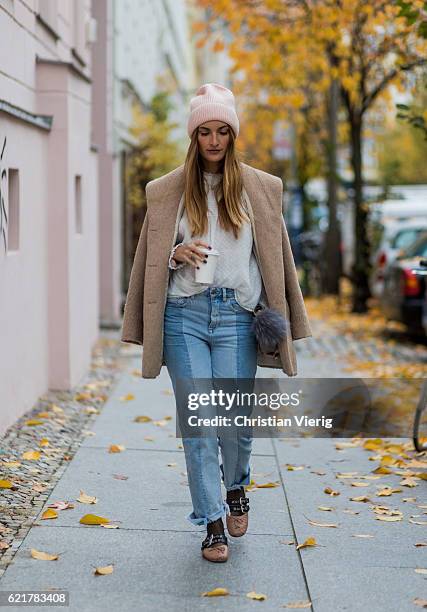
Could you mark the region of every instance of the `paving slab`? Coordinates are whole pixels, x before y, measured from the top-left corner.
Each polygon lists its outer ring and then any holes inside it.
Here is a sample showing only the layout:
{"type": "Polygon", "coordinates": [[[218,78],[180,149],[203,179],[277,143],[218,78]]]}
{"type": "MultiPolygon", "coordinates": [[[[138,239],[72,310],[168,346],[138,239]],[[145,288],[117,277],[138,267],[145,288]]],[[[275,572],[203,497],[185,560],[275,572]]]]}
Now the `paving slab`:
{"type": "Polygon", "coordinates": [[[313,609],[317,612],[413,612],[423,609],[413,603],[414,598],[427,599],[426,577],[416,574],[412,568],[390,567],[356,566],[349,564],[323,564],[322,560],[314,558],[308,559],[308,554],[318,552],[312,549],[303,554],[304,567],[309,584],[313,609]]]}
{"type": "Polygon", "coordinates": [[[32,529],[20,548],[13,564],[8,568],[0,582],[1,589],[37,590],[57,588],[70,591],[70,610],[80,612],[130,610],[152,611],[165,609],[170,610],[254,610],[257,605],[269,610],[277,609],[286,602],[308,598],[297,552],[293,547],[281,543],[279,537],[250,535],[230,542],[230,558],[226,564],[213,564],[201,558],[199,533],[132,531],[124,529],[110,530],[99,527],[74,528],[70,527],[51,528],[43,526],[32,529]],[[40,561],[30,557],[30,548],[61,554],[57,561],[40,561]],[[200,594],[219,586],[227,588],[231,596],[217,598],[203,598],[200,594]],[[94,576],[94,567],[114,564],[114,573],[106,576],[94,576]],[[249,600],[245,594],[253,590],[267,595],[268,599],[262,602],[249,600]]]}

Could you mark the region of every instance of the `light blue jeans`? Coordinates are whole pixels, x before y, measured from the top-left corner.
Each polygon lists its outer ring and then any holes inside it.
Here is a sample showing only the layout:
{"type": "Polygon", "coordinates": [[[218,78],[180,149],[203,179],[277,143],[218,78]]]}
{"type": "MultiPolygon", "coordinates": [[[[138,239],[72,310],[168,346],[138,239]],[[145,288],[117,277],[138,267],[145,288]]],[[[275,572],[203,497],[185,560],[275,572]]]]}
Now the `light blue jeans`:
{"type": "MultiPolygon", "coordinates": [[[[185,297],[167,297],[164,318],[164,358],[177,398],[176,385],[177,379],[239,378],[254,379],[257,367],[257,343],[251,327],[254,314],[239,305],[231,288],[210,287],[200,293],[185,297]]],[[[229,506],[222,497],[221,478],[227,491],[250,484],[250,468],[249,463],[252,445],[252,436],[238,432],[234,436],[182,437],[193,510],[186,518],[194,525],[205,525],[229,513],[229,506]],[[219,448],[223,463],[219,464],[219,448]]]]}

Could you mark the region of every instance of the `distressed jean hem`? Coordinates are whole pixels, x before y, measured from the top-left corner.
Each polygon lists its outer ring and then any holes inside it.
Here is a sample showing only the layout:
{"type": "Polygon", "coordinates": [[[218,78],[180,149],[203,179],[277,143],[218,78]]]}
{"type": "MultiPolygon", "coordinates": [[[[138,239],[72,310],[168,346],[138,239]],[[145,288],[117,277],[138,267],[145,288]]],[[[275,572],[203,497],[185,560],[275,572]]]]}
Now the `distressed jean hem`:
{"type": "Polygon", "coordinates": [[[190,514],[186,516],[187,520],[193,524],[198,526],[202,525],[207,526],[207,522],[212,522],[220,518],[225,517],[226,514],[229,514],[229,507],[227,502],[223,501],[223,505],[222,509],[207,517],[195,517],[194,510],[190,514]]]}

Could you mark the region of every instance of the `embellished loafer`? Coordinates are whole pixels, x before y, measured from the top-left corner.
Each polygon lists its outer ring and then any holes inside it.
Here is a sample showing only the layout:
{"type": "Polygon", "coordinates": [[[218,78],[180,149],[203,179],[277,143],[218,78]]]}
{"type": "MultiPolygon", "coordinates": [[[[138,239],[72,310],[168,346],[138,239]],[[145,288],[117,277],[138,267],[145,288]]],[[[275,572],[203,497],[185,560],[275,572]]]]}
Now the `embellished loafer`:
{"type": "Polygon", "coordinates": [[[201,548],[202,552],[202,556],[206,559],[212,562],[226,562],[228,558],[228,544],[227,537],[223,534],[208,534],[204,540],[203,540],[201,548]]]}
{"type": "Polygon", "coordinates": [[[234,537],[241,537],[246,533],[248,526],[249,499],[244,494],[238,500],[227,500],[230,510],[230,514],[226,514],[226,523],[229,534],[234,537]],[[232,512],[239,513],[235,515],[231,514],[232,512]]]}

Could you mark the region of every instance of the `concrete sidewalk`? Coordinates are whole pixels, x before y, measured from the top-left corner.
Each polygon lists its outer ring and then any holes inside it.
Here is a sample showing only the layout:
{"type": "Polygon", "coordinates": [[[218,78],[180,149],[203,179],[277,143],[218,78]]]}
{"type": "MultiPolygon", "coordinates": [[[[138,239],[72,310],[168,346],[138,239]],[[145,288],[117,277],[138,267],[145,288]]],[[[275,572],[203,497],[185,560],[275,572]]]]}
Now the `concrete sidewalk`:
{"type": "MultiPolygon", "coordinates": [[[[131,373],[140,366],[140,348],[125,345],[122,350],[124,367],[122,376],[92,428],[96,435],[87,437],[51,494],[43,510],[53,501],[74,501],[74,509],[59,511],[57,520],[37,520],[0,581],[0,590],[69,589],[71,611],[125,610],[274,610],[296,601],[310,601],[315,612],[355,611],[400,612],[421,609],[412,602],[416,598],[427,599],[427,577],[413,570],[427,566],[426,548],[414,544],[427,541],[425,533],[427,500],[425,481],[418,479],[419,485],[388,497],[376,497],[377,488],[387,485],[396,486],[403,477],[395,474],[364,480],[366,487],[356,488],[349,483],[371,473],[378,464],[368,460],[372,453],[359,447],[336,450],[336,439],[254,439],[252,459],[252,477],[257,483],[280,482],[275,488],[256,488],[250,491],[250,529],[243,539],[229,537],[230,555],[227,564],[212,564],[201,558],[200,545],[206,531],[191,525],[185,518],[191,508],[184,455],[180,439],[175,438],[175,405],[170,380],[165,367],[157,380],[143,380],[131,373]],[[392,522],[379,521],[368,503],[348,501],[351,496],[368,495],[374,504],[402,511],[403,520],[392,522]],[[83,525],[78,522],[85,513],[95,513],[120,525],[117,529],[83,525]],[[174,417],[163,426],[133,422],[137,415],[147,415],[155,419],[174,417]],[[31,558],[30,549],[60,554],[58,561],[42,561],[31,558]],[[216,587],[227,587],[230,596],[210,598],[200,595],[216,587]],[[80,490],[99,499],[96,505],[76,503],[80,490]],[[113,574],[95,577],[94,568],[114,564],[113,574]],[[319,546],[299,549],[295,547],[313,535],[319,546]],[[251,591],[267,595],[264,601],[253,601],[245,595],[251,591]],[[125,445],[124,452],[108,453],[109,444],[125,445]],[[357,472],[353,479],[337,479],[337,472],[357,472]],[[308,521],[338,524],[337,529],[311,525],[308,521]],[[328,486],[341,493],[332,497],[323,491],[328,486]],[[121,402],[121,397],[132,392],[136,399],[121,402]],[[414,514],[424,525],[408,522],[414,514]],[[305,467],[289,472],[287,464],[305,467]],[[333,511],[319,511],[318,506],[329,506],[333,511]]],[[[303,341],[296,343],[300,376],[322,376],[332,369],[303,350],[303,341]]],[[[259,375],[268,377],[279,371],[259,369],[259,375]]],[[[334,365],[335,375],[349,376],[334,365]]]]}

